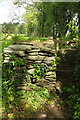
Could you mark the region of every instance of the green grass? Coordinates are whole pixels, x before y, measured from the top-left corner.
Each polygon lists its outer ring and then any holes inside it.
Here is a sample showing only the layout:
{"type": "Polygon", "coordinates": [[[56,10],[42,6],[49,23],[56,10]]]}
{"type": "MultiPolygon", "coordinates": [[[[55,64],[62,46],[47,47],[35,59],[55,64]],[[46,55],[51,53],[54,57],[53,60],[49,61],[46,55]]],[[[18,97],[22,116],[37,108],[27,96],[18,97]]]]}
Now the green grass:
{"type": "Polygon", "coordinates": [[[44,41],[48,39],[45,37],[44,38],[42,37],[41,36],[40,41],[44,41]]]}
{"type": "Polygon", "coordinates": [[[9,39],[7,38],[6,40],[2,41],[2,52],[6,46],[7,48],[8,46],[13,44],[12,39],[10,37],[9,39]]]}
{"type": "MultiPolygon", "coordinates": [[[[34,36],[29,37],[24,34],[12,34],[9,36],[4,40],[3,41],[4,44],[7,44],[3,46],[5,47],[6,45],[6,47],[10,44],[14,44],[14,43],[18,44],[20,42],[25,42],[36,41],[37,40],[44,41],[48,39],[46,38],[34,36]]],[[[2,39],[4,39],[7,35],[8,34],[2,34],[2,39]]]]}

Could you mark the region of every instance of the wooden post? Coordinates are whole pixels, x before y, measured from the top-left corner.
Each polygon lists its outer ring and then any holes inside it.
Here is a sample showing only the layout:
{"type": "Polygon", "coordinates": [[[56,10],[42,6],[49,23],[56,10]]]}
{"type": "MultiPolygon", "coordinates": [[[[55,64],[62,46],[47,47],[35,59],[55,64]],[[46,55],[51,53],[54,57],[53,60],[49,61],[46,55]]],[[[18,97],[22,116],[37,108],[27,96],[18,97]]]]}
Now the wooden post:
{"type": "Polygon", "coordinates": [[[60,38],[56,38],[56,42],[57,40],[56,45],[56,51],[60,50],[59,49],[59,41],[58,43],[59,39],[60,38]]]}

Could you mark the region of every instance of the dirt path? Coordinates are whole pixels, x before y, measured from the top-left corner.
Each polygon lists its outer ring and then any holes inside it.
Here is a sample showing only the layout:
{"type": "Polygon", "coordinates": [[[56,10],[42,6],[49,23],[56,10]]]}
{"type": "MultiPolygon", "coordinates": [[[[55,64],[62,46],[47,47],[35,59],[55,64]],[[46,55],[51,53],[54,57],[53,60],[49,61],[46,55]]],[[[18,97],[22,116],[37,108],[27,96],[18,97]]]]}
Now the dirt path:
{"type": "Polygon", "coordinates": [[[40,111],[37,112],[33,115],[32,120],[72,120],[71,115],[71,114],[68,110],[67,108],[62,108],[60,104],[60,100],[55,101],[54,99],[51,105],[45,105],[44,107],[44,111],[40,112],[42,111],[40,111]]]}

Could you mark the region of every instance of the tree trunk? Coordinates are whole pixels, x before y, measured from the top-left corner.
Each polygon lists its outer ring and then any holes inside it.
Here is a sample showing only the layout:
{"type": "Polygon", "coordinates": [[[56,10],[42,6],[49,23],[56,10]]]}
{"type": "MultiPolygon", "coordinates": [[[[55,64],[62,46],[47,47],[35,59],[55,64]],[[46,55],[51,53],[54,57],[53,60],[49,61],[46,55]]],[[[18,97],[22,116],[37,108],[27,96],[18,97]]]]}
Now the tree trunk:
{"type": "Polygon", "coordinates": [[[53,25],[53,39],[55,39],[55,35],[54,24],[53,25]]]}
{"type": "Polygon", "coordinates": [[[44,13],[43,14],[43,18],[42,29],[42,37],[44,37],[44,24],[46,20],[46,17],[44,13]]]}
{"type": "Polygon", "coordinates": [[[78,19],[79,31],[80,33],[80,11],[78,14],[78,19]]]}
{"type": "Polygon", "coordinates": [[[68,13],[68,18],[66,24],[66,29],[64,34],[66,35],[67,32],[69,27],[67,24],[69,23],[72,18],[71,12],[68,13]]]}

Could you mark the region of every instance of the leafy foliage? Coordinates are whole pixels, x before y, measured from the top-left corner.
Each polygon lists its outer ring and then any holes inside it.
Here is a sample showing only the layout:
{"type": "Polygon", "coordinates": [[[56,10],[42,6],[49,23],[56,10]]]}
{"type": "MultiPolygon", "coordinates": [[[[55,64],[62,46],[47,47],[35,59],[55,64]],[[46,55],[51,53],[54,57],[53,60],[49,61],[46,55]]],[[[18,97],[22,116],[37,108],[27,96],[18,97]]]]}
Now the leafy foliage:
{"type": "Polygon", "coordinates": [[[14,34],[16,35],[12,36],[12,39],[13,43],[18,43],[24,41],[24,40],[23,36],[22,36],[18,34],[14,34]]]}
{"type": "Polygon", "coordinates": [[[71,39],[75,38],[77,34],[76,35],[78,28],[75,24],[75,21],[70,21],[67,25],[69,26],[70,36],[69,34],[70,38],[71,39]]]}
{"type": "Polygon", "coordinates": [[[42,107],[47,101],[48,103],[49,94],[49,90],[48,92],[47,88],[43,87],[41,88],[37,88],[37,86],[35,86],[29,85],[27,91],[26,95],[25,93],[26,104],[30,106],[32,108],[30,109],[36,110],[37,108],[38,110],[43,108],[42,107]],[[36,106],[36,109],[35,108],[36,106]]]}
{"type": "Polygon", "coordinates": [[[72,86],[72,88],[63,88],[63,95],[66,96],[67,99],[64,101],[62,105],[69,108],[69,109],[73,114],[73,119],[76,120],[80,118],[80,92],[79,88],[75,87],[77,86],[72,86]]]}
{"type": "MultiPolygon", "coordinates": [[[[9,64],[7,65],[3,63],[3,75],[2,73],[3,82],[2,86],[3,88],[2,92],[3,102],[3,109],[5,108],[4,112],[5,110],[7,111],[7,115],[8,115],[12,114],[10,113],[17,114],[12,111],[16,111],[14,109],[14,105],[16,109],[20,107],[21,107],[20,102],[23,98],[25,101],[24,105],[30,113],[31,114],[35,112],[33,111],[44,109],[44,107],[43,107],[45,103],[50,103],[49,98],[49,90],[48,92],[47,88],[43,87],[41,88],[37,88],[37,86],[34,86],[28,85],[26,89],[27,89],[27,92],[26,93],[22,90],[17,89],[17,85],[18,86],[23,83],[23,78],[25,78],[26,74],[26,72],[24,68],[23,70],[19,69],[17,71],[17,66],[18,68],[25,65],[27,61],[26,60],[25,58],[21,59],[21,58],[18,59],[15,55],[11,55],[9,56],[10,60],[9,64]],[[18,78],[20,74],[20,76],[22,77],[18,78]]],[[[45,66],[41,66],[41,68],[40,69],[36,69],[39,67],[36,65],[34,65],[36,71],[36,75],[39,76],[44,75],[46,71],[47,73],[45,66]]],[[[11,116],[14,118],[15,118],[16,114],[15,116],[11,116]]],[[[52,65],[54,64],[52,63],[51,63],[52,65]]],[[[27,80],[26,82],[28,82],[27,80]]]]}
{"type": "Polygon", "coordinates": [[[42,65],[38,66],[37,64],[33,64],[34,69],[35,67],[35,72],[33,73],[33,77],[38,79],[42,77],[42,76],[46,76],[44,75],[49,71],[49,67],[46,65],[42,65]]]}
{"type": "MultiPolygon", "coordinates": [[[[19,71],[19,72],[14,69],[15,67],[19,67],[24,65],[26,61],[25,57],[24,59],[16,59],[15,55],[10,55],[10,60],[12,61],[9,62],[9,66],[7,66],[7,65],[3,63],[3,64],[2,68],[3,67],[2,71],[3,69],[2,76],[3,80],[2,87],[3,88],[2,91],[3,101],[3,105],[7,105],[7,109],[9,106],[9,105],[14,99],[15,98],[18,96],[20,95],[18,94],[24,94],[20,91],[16,91],[16,85],[18,85],[19,84],[17,80],[16,81],[16,76],[18,76],[20,71],[19,71]]],[[[20,72],[23,72],[23,76],[25,76],[25,71],[22,71],[20,72]]]]}
{"type": "Polygon", "coordinates": [[[32,64],[35,69],[34,74],[33,72],[33,77],[37,79],[42,78],[44,78],[46,74],[48,74],[49,71],[53,69],[56,65],[56,64],[60,63],[58,62],[59,58],[59,56],[58,58],[56,53],[55,55],[55,59],[52,61],[51,62],[49,65],[44,64],[46,65],[44,65],[32,64]]]}
{"type": "Polygon", "coordinates": [[[73,114],[73,119],[75,120],[80,119],[80,66],[77,66],[75,70],[75,86],[74,84],[71,88],[67,88],[65,87],[61,90],[63,90],[63,96],[66,96],[66,99],[63,103],[64,106],[68,106],[71,111],[73,114]]]}
{"type": "MultiPolygon", "coordinates": [[[[58,36],[59,34],[59,38],[61,36],[65,36],[69,28],[70,27],[66,25],[69,25],[70,21],[74,20],[73,19],[76,15],[77,12],[77,17],[76,21],[77,25],[79,25],[80,26],[79,23],[80,23],[80,18],[79,20],[80,16],[79,14],[80,10],[79,5],[78,3],[71,3],[65,2],[61,3],[59,2],[57,3],[55,2],[56,3],[52,2],[54,3],[49,2],[43,3],[45,2],[34,2],[31,0],[32,4],[29,4],[25,2],[26,6],[25,9],[26,7],[26,14],[24,16],[24,20],[26,23],[27,31],[27,35],[29,36],[33,35],[31,36],[47,36],[45,37],[49,36],[53,36],[54,38],[58,36]]],[[[20,6],[24,4],[24,1],[19,0],[15,0],[15,4],[20,6]]],[[[80,27],[78,29],[79,29],[80,32],[80,27]]],[[[72,28],[75,29],[75,27],[72,28]]]]}

